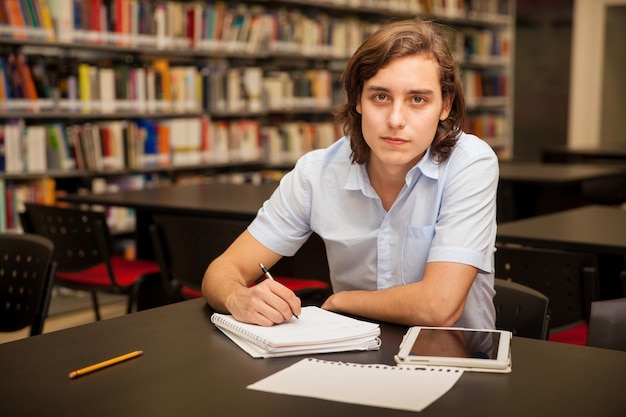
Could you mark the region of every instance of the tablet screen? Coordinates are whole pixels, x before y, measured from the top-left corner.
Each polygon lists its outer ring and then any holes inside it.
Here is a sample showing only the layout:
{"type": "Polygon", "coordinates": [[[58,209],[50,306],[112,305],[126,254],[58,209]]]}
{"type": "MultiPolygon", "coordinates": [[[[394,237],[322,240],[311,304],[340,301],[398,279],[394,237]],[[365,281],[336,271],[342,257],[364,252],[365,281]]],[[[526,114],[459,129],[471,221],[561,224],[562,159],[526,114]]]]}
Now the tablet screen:
{"type": "Polygon", "coordinates": [[[501,334],[498,332],[460,329],[422,328],[419,333],[408,355],[411,356],[447,357],[464,358],[487,359],[496,360],[497,358],[501,334]]]}

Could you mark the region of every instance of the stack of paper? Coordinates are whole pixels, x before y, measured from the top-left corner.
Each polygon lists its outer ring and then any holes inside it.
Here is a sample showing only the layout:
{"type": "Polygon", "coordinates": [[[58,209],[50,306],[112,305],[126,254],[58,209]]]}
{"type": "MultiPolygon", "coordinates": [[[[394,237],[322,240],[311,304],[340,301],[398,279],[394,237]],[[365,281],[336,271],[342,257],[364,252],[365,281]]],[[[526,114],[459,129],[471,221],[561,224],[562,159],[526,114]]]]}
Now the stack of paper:
{"type": "Polygon", "coordinates": [[[380,329],[378,324],[352,318],[316,307],[310,306],[302,308],[302,312],[298,319],[294,318],[281,324],[270,327],[265,327],[239,322],[230,315],[214,313],[210,320],[225,334],[252,357],[259,358],[325,353],[356,350],[377,350],[380,346],[380,329]]]}

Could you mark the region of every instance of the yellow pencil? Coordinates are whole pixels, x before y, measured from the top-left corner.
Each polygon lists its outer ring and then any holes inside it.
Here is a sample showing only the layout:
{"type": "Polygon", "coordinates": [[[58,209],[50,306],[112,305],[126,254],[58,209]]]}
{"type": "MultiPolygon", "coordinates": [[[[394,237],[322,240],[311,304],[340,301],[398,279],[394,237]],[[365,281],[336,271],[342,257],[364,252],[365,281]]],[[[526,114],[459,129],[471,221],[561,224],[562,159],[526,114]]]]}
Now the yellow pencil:
{"type": "Polygon", "coordinates": [[[97,363],[93,365],[85,367],[81,369],[73,371],[69,373],[69,378],[73,379],[78,377],[98,370],[142,355],[144,351],[135,351],[101,362],[97,363]]]}

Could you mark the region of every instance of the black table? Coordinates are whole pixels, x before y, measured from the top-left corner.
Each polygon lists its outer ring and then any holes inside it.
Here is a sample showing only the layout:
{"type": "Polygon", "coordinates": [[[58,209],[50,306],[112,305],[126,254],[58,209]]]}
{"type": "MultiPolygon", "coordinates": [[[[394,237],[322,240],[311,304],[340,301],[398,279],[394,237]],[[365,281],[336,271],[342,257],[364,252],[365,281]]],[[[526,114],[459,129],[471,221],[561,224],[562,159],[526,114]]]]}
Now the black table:
{"type": "MultiPolygon", "coordinates": [[[[301,357],[252,359],[209,323],[210,311],[203,300],[197,299],[0,345],[0,416],[153,416],[237,416],[409,416],[413,413],[247,390],[246,386],[299,361],[301,357]],[[143,356],[73,380],[68,379],[68,372],[86,365],[134,350],[145,350],[143,356]]],[[[575,416],[622,416],[626,406],[623,390],[626,385],[626,352],[556,343],[515,337],[512,344],[513,372],[509,374],[466,373],[447,394],[419,414],[425,416],[480,417],[502,415],[510,417],[575,416]]],[[[406,327],[382,323],[382,349],[378,351],[317,355],[321,359],[359,363],[384,363],[393,365],[393,358],[406,327]]]]}
{"type": "Polygon", "coordinates": [[[503,222],[516,220],[578,207],[594,203],[601,204],[616,204],[626,200],[626,166],[583,164],[554,164],[530,162],[500,161],[500,179],[498,191],[498,221],[503,222]]]}
{"type": "Polygon", "coordinates": [[[259,185],[219,183],[213,183],[165,186],[151,189],[133,190],[95,194],[72,194],[58,198],[62,201],[78,204],[127,207],[135,210],[136,222],[135,239],[137,243],[137,257],[150,260],[154,258],[150,241],[149,226],[153,223],[152,216],[159,213],[241,220],[249,223],[255,216],[264,201],[268,199],[277,187],[277,183],[267,183],[259,185]]]}
{"type": "MultiPolygon", "coordinates": [[[[500,161],[500,182],[498,192],[498,222],[504,222],[586,205],[590,202],[611,203],[623,193],[626,198],[626,173],[625,167],[578,164],[549,164],[500,161]]],[[[264,202],[276,188],[277,183],[268,183],[260,185],[242,184],[208,183],[171,186],[150,189],[98,194],[77,194],[61,197],[59,200],[82,204],[129,207],[136,210],[138,237],[147,231],[152,213],[163,213],[206,216],[246,220],[250,221],[264,202]]],[[[149,257],[150,252],[140,252],[149,257]]]]}
{"type": "Polygon", "coordinates": [[[277,187],[277,183],[266,183],[261,185],[220,183],[211,183],[165,186],[149,189],[120,191],[116,192],[81,194],[71,194],[59,198],[59,200],[74,203],[135,208],[140,214],[147,212],[158,213],[210,216],[214,217],[251,220],[263,203],[277,187]]]}
{"type": "Polygon", "coordinates": [[[626,145],[621,145],[615,144],[610,146],[605,145],[581,147],[577,147],[564,145],[547,147],[542,150],[542,161],[553,163],[599,163],[626,164],[626,145]]]}
{"type": "Polygon", "coordinates": [[[592,205],[574,209],[498,224],[496,242],[508,244],[517,244],[536,247],[594,253],[599,256],[600,282],[605,298],[612,298],[624,296],[619,276],[626,267],[625,263],[626,255],[626,210],[617,207],[596,205],[592,205]]]}
{"type": "Polygon", "coordinates": [[[617,207],[593,205],[511,222],[502,223],[498,225],[497,240],[504,243],[516,243],[530,245],[539,245],[543,247],[622,255],[626,255],[626,210],[617,207]]]}

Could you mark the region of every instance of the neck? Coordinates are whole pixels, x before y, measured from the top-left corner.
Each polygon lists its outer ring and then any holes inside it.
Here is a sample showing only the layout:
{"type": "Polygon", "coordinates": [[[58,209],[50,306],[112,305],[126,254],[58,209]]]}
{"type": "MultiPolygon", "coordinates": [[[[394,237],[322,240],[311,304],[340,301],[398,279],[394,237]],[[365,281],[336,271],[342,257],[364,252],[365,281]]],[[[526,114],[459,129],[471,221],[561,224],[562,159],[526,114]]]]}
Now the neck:
{"type": "Polygon", "coordinates": [[[390,209],[405,183],[406,176],[410,169],[423,157],[424,153],[422,155],[414,159],[413,164],[397,165],[383,164],[370,156],[367,166],[367,171],[371,186],[375,190],[382,202],[383,206],[387,211],[390,209]]]}
{"type": "Polygon", "coordinates": [[[390,209],[405,183],[405,178],[408,171],[402,168],[392,169],[385,167],[385,169],[377,169],[368,163],[368,175],[371,185],[381,200],[384,209],[388,211],[390,209]]]}

